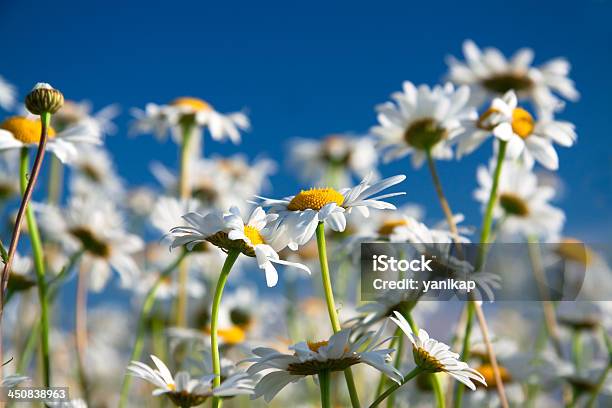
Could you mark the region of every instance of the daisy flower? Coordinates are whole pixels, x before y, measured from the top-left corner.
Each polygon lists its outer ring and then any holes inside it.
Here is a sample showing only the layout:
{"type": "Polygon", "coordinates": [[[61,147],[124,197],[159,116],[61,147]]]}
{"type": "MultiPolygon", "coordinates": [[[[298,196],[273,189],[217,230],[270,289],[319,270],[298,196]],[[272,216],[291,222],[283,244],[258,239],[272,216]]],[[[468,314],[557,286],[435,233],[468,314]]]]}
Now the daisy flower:
{"type": "Polygon", "coordinates": [[[538,109],[547,110],[562,108],[563,103],[556,93],[569,100],[574,101],[580,97],[574,86],[574,82],[568,77],[570,69],[570,63],[563,58],[557,58],[537,67],[532,66],[534,54],[531,49],[524,48],[515,53],[509,61],[498,49],[488,48],[481,51],[473,41],[468,40],[463,43],[463,51],[466,61],[459,61],[453,57],[448,57],[449,73],[449,79],[455,83],[462,85],[468,85],[472,88],[475,102],[481,103],[488,99],[502,95],[511,90],[516,91],[521,99],[529,99],[538,109]]]}
{"type": "Polygon", "coordinates": [[[378,193],[403,181],[406,177],[402,174],[371,183],[371,176],[366,176],[356,187],[337,190],[328,187],[305,190],[294,196],[289,196],[279,200],[260,197],[262,201],[261,206],[270,207],[271,212],[277,214],[279,224],[287,228],[288,245],[292,250],[296,250],[298,246],[306,244],[314,235],[317,226],[321,221],[335,231],[342,232],[346,226],[346,215],[355,210],[367,218],[370,208],[379,210],[396,209],[394,205],[381,200],[406,193],[400,192],[374,196],[378,193]]]}
{"type": "Polygon", "coordinates": [[[198,243],[209,242],[225,251],[236,250],[247,256],[256,258],[259,268],[265,271],[267,286],[272,287],[278,283],[278,275],[274,263],[298,268],[310,272],[308,268],[302,264],[285,261],[279,258],[278,252],[286,246],[287,242],[285,230],[276,223],[277,214],[267,214],[260,206],[254,209],[246,222],[237,207],[231,207],[228,213],[213,212],[204,216],[196,212],[187,213],[183,217],[189,226],[177,226],[170,231],[175,236],[170,248],[184,246],[191,251],[198,243]]]}
{"type": "MultiPolygon", "coordinates": [[[[228,208],[235,205],[242,210],[246,210],[245,203],[255,195],[260,194],[262,190],[269,186],[269,177],[277,168],[273,161],[265,159],[257,159],[250,163],[245,156],[238,154],[228,157],[213,157],[209,159],[195,158],[188,163],[190,176],[188,181],[192,196],[200,201],[204,205],[217,208],[228,208]]],[[[159,163],[155,161],[151,167],[152,173],[167,191],[171,195],[175,195],[178,190],[179,182],[175,172],[168,169],[159,163]]]]}
{"type": "Polygon", "coordinates": [[[6,110],[10,110],[14,106],[17,92],[15,87],[4,79],[1,75],[0,78],[0,108],[6,110]]]}
{"type": "Polygon", "coordinates": [[[294,169],[299,170],[299,174],[305,182],[316,184],[331,184],[338,187],[342,187],[351,184],[352,176],[363,178],[372,172],[376,172],[378,157],[374,140],[369,137],[355,137],[338,134],[332,134],[320,140],[310,139],[294,139],[290,144],[289,162],[294,169]]]}
{"type": "Polygon", "coordinates": [[[12,374],[6,376],[0,380],[0,387],[8,388],[12,388],[16,387],[23,382],[28,381],[31,379],[27,376],[23,376],[18,374],[12,374]]]}
{"type": "Polygon", "coordinates": [[[486,382],[484,376],[476,370],[472,368],[466,363],[459,360],[459,354],[452,352],[449,346],[430,337],[425,330],[420,329],[418,335],[414,333],[406,320],[397,310],[394,317],[389,317],[406,335],[411,342],[413,347],[413,355],[416,365],[425,371],[432,372],[445,372],[468,387],[473,390],[477,389],[473,381],[477,381],[486,386],[486,382]]]}
{"type": "Polygon", "coordinates": [[[575,126],[570,122],[554,120],[550,113],[542,113],[540,118],[536,119],[526,110],[518,106],[517,98],[515,92],[510,90],[503,97],[494,99],[489,109],[474,122],[470,130],[459,137],[457,153],[458,157],[473,151],[491,135],[500,140],[507,142],[507,157],[514,160],[520,156],[531,167],[534,159],[548,169],[554,170],[558,169],[558,156],[553,146],[553,142],[566,147],[572,146],[576,139],[575,126]]]}
{"type": "Polygon", "coordinates": [[[111,121],[119,115],[119,109],[117,105],[111,105],[107,106],[96,113],[92,113],[92,107],[90,103],[86,101],[76,102],[78,101],[65,100],[63,106],[51,117],[51,123],[54,128],[59,131],[72,127],[78,126],[100,135],[108,134],[112,134],[116,132],[116,125],[111,121]]]}
{"type": "Polygon", "coordinates": [[[211,374],[193,379],[187,371],[180,371],[174,377],[163,361],[151,354],[156,369],[137,361],[132,361],[127,368],[131,375],[145,380],[157,387],[152,393],[153,397],[165,395],[178,407],[190,407],[202,404],[211,396],[226,398],[241,395],[248,395],[253,393],[252,382],[247,374],[243,373],[234,375],[225,379],[219,387],[213,388],[212,382],[215,376],[211,374]]]}
{"type": "Polygon", "coordinates": [[[465,121],[477,119],[477,113],[475,109],[467,104],[470,93],[469,88],[465,86],[456,89],[449,83],[431,88],[426,85],[416,86],[407,80],[403,85],[403,91],[392,94],[393,102],[387,102],[376,107],[379,125],[372,128],[372,133],[379,137],[379,144],[386,153],[384,157],[385,161],[397,159],[412,153],[412,162],[414,167],[420,167],[425,160],[429,150],[433,158],[448,160],[452,158],[452,151],[451,146],[455,138],[464,131],[465,121]]]}
{"type": "Polygon", "coordinates": [[[90,288],[95,291],[100,291],[108,281],[112,269],[116,270],[120,277],[123,286],[129,286],[140,273],[138,266],[133,258],[134,254],[143,248],[143,243],[140,238],[127,232],[123,228],[123,220],[112,202],[100,200],[97,196],[73,196],[64,210],[52,205],[37,204],[35,208],[40,214],[40,228],[50,239],[61,244],[68,253],[83,252],[80,262],[83,268],[89,271],[90,288]]]}
{"type": "Polygon", "coordinates": [[[95,146],[84,146],[80,151],[78,156],[73,163],[70,181],[71,192],[76,195],[81,195],[90,194],[93,192],[100,193],[105,197],[116,199],[121,198],[124,192],[123,182],[117,174],[109,152],[103,148],[95,146]]]}
{"type": "MultiPolygon", "coordinates": [[[[550,205],[549,201],[554,197],[554,190],[547,186],[539,185],[537,176],[526,166],[516,161],[506,161],[503,166],[499,181],[497,196],[493,211],[493,218],[503,220],[501,227],[501,232],[511,235],[529,236],[534,235],[548,239],[554,239],[559,236],[565,220],[564,212],[550,205]]],[[[488,169],[482,165],[477,170],[478,189],[473,193],[476,200],[482,203],[484,209],[488,201],[493,181],[493,175],[495,164],[492,160],[488,169]]]]}
{"type": "Polygon", "coordinates": [[[8,280],[8,287],[9,291],[19,291],[26,290],[36,285],[37,280],[33,270],[33,264],[31,258],[19,255],[16,251],[13,261],[11,265],[11,269],[8,280]]]}
{"type": "Polygon", "coordinates": [[[285,354],[271,348],[256,348],[252,352],[257,356],[244,361],[254,362],[247,371],[250,375],[254,375],[263,371],[268,371],[259,381],[255,388],[254,399],[264,396],[264,400],[269,403],[283,388],[289,384],[294,383],[308,376],[315,376],[324,371],[342,371],[356,364],[367,364],[397,382],[401,381],[402,376],[390,363],[390,353],[394,350],[378,348],[389,339],[379,341],[384,329],[384,325],[376,333],[368,332],[354,342],[350,341],[351,329],[344,329],[334,334],[327,340],[316,342],[301,342],[289,347],[293,354],[285,354]]]}
{"type": "MultiPolygon", "coordinates": [[[[91,124],[80,124],[82,125],[71,126],[61,131],[56,131],[52,126],[48,130],[48,141],[46,145],[46,149],[55,155],[58,159],[64,163],[72,163],[78,157],[81,145],[98,145],[102,143],[101,138],[101,134],[95,132],[90,128],[91,124]]],[[[7,150],[20,149],[24,147],[38,147],[40,141],[41,131],[41,124],[39,119],[32,116],[13,116],[0,123],[0,150],[7,150]]]]}
{"type": "Polygon", "coordinates": [[[248,118],[243,112],[237,112],[226,114],[222,114],[216,111],[209,103],[197,98],[189,97],[180,97],[166,105],[147,104],[144,111],[136,108],[132,109],[132,114],[135,118],[131,131],[135,133],[152,133],[161,140],[172,130],[174,140],[180,140],[181,126],[190,125],[194,127],[199,134],[204,128],[208,129],[213,140],[220,141],[230,139],[234,144],[238,144],[241,138],[240,131],[248,130],[251,126],[248,118]]]}

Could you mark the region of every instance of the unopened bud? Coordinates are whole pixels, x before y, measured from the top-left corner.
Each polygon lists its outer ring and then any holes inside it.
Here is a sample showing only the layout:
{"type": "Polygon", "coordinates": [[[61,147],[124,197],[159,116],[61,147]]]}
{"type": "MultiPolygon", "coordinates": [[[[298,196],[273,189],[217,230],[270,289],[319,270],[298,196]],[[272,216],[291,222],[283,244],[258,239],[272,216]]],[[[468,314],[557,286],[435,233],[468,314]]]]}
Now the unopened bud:
{"type": "Polygon", "coordinates": [[[55,89],[50,85],[46,83],[37,83],[30,93],[26,96],[25,103],[28,110],[33,114],[40,115],[43,113],[55,114],[64,104],[64,99],[63,95],[60,91],[55,89]]]}

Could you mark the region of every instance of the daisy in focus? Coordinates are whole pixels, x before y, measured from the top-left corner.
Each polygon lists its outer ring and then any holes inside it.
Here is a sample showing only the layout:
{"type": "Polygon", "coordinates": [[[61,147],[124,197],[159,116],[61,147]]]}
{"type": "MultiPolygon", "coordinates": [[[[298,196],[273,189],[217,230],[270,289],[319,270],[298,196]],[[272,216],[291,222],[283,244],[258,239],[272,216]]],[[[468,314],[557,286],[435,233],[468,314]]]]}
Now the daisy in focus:
{"type": "MultiPolygon", "coordinates": [[[[563,211],[550,205],[549,201],[554,198],[555,192],[551,187],[540,185],[537,176],[526,166],[516,161],[506,161],[500,176],[496,200],[493,212],[493,217],[500,222],[500,232],[510,235],[518,235],[522,237],[536,236],[548,240],[553,240],[558,237],[564,224],[565,218],[563,211]]],[[[485,207],[489,198],[493,181],[493,175],[495,164],[492,160],[488,169],[484,166],[480,166],[477,172],[478,188],[474,193],[475,199],[485,207]]]]}
{"type": "Polygon", "coordinates": [[[380,192],[401,182],[407,178],[403,175],[398,175],[371,183],[371,175],[364,178],[358,186],[337,190],[328,187],[303,190],[295,196],[289,196],[279,200],[264,198],[260,205],[270,208],[271,212],[277,214],[279,224],[287,228],[288,246],[295,251],[299,245],[304,245],[312,238],[319,223],[323,222],[333,230],[343,232],[347,225],[346,215],[355,210],[365,217],[369,216],[369,209],[385,210],[397,208],[392,204],[382,200],[392,197],[406,194],[402,192],[385,194],[376,196],[380,192]]]}
{"type": "Polygon", "coordinates": [[[178,407],[190,407],[203,404],[208,398],[214,396],[224,398],[252,394],[253,390],[252,382],[247,374],[236,374],[225,379],[219,387],[214,388],[212,384],[215,375],[211,374],[202,376],[194,379],[187,371],[180,371],[174,377],[163,361],[151,354],[156,369],[137,361],[132,361],[127,368],[130,374],[149,382],[157,387],[152,393],[153,397],[165,395],[178,407]]]}
{"type": "Polygon", "coordinates": [[[1,75],[0,78],[0,108],[6,110],[10,110],[14,106],[17,92],[15,87],[4,79],[1,75]]]}
{"type": "Polygon", "coordinates": [[[394,349],[384,349],[378,348],[389,339],[379,341],[384,330],[384,326],[376,332],[368,332],[354,342],[350,341],[351,329],[344,329],[333,335],[327,340],[316,342],[300,342],[290,347],[294,354],[285,354],[270,348],[256,348],[252,352],[257,356],[244,361],[254,362],[247,371],[251,376],[264,371],[268,372],[259,381],[255,388],[254,398],[264,397],[265,401],[269,403],[283,388],[289,384],[294,383],[308,376],[315,376],[324,371],[342,371],[356,364],[362,363],[370,366],[397,382],[401,381],[401,375],[390,363],[390,354],[394,349]]]}
{"type": "Polygon", "coordinates": [[[281,260],[278,254],[287,244],[286,231],[275,222],[278,217],[278,214],[268,214],[260,207],[255,208],[246,222],[237,207],[231,207],[228,213],[212,212],[204,216],[196,212],[187,213],[182,217],[190,225],[174,227],[171,231],[174,237],[171,248],[184,246],[190,251],[199,243],[208,242],[226,251],[237,251],[247,256],[256,258],[259,268],[265,271],[266,280],[268,287],[274,287],[278,281],[278,275],[274,264],[279,264],[297,268],[310,273],[309,269],[302,264],[281,260]]]}
{"type": "Polygon", "coordinates": [[[393,102],[387,102],[377,106],[378,118],[379,125],[372,128],[372,133],[379,137],[379,145],[385,151],[384,160],[389,161],[401,158],[412,153],[412,163],[414,167],[420,167],[429,153],[433,159],[449,160],[453,156],[451,147],[456,137],[463,132],[466,121],[474,120],[478,117],[476,110],[468,104],[470,90],[466,85],[456,89],[449,83],[443,86],[438,85],[432,88],[426,85],[422,85],[417,88],[412,82],[405,81],[403,85],[403,91],[392,94],[393,102]]]}
{"type": "Polygon", "coordinates": [[[132,285],[135,278],[140,275],[140,270],[133,256],[143,248],[143,242],[140,237],[130,234],[124,230],[123,219],[111,201],[101,201],[95,196],[76,196],[71,198],[67,206],[62,209],[52,205],[37,204],[34,209],[39,213],[41,230],[47,235],[49,239],[60,244],[68,254],[83,253],[80,262],[83,269],[88,271],[90,288],[94,291],[99,291],[103,289],[109,279],[113,269],[119,274],[123,287],[132,285]]]}
{"type": "Polygon", "coordinates": [[[343,187],[351,184],[353,175],[361,179],[371,173],[376,171],[378,160],[375,144],[373,139],[369,137],[355,137],[338,134],[332,134],[320,140],[310,139],[296,139],[291,142],[289,162],[294,169],[298,170],[303,180],[308,183],[330,185],[337,187],[343,187]]]}
{"type": "Polygon", "coordinates": [[[563,102],[556,94],[575,102],[579,97],[579,92],[575,89],[574,82],[568,77],[571,66],[568,61],[563,58],[556,58],[537,67],[532,66],[534,54],[531,49],[525,48],[516,52],[509,60],[496,48],[486,48],[482,52],[473,41],[468,40],[463,43],[463,50],[465,62],[459,61],[453,57],[448,57],[449,72],[448,76],[450,80],[459,85],[468,85],[472,88],[474,101],[479,104],[488,99],[502,95],[513,89],[521,99],[529,99],[538,110],[557,110],[563,106],[563,102]]]}
{"type": "MultiPolygon", "coordinates": [[[[61,131],[56,131],[52,126],[48,130],[48,141],[46,145],[46,150],[54,154],[61,162],[70,164],[75,161],[78,157],[80,149],[83,145],[98,145],[102,144],[101,135],[88,125],[70,126],[61,131]]],[[[0,123],[0,150],[7,150],[20,149],[26,147],[38,147],[40,141],[41,131],[41,124],[39,119],[32,116],[12,116],[0,123]]]]}
{"type": "Polygon", "coordinates": [[[558,156],[553,146],[553,142],[565,147],[571,147],[576,139],[575,127],[571,122],[555,120],[550,113],[542,113],[541,117],[537,120],[526,110],[518,106],[517,95],[511,90],[500,98],[495,98],[488,110],[475,121],[470,130],[459,137],[457,153],[458,157],[473,151],[491,135],[498,139],[507,143],[507,156],[511,159],[522,157],[529,167],[533,165],[534,159],[545,167],[551,170],[557,170],[559,161],[558,156]]]}
{"type": "Polygon", "coordinates": [[[180,97],[166,105],[159,105],[151,103],[147,104],[144,110],[134,108],[131,112],[135,119],[132,125],[131,131],[136,134],[147,133],[152,133],[159,139],[164,139],[170,131],[175,141],[181,141],[181,127],[187,127],[200,136],[203,129],[207,129],[214,141],[222,141],[229,139],[235,144],[239,144],[241,139],[240,132],[250,129],[250,122],[247,116],[241,112],[235,112],[227,114],[219,113],[207,102],[198,98],[190,97],[180,97]]]}
{"type": "Polygon", "coordinates": [[[420,329],[418,335],[413,332],[409,324],[406,320],[399,312],[395,312],[395,317],[389,317],[406,335],[411,342],[413,347],[413,355],[416,365],[423,370],[429,372],[445,372],[468,387],[472,390],[476,390],[475,381],[487,386],[484,376],[476,370],[472,368],[466,363],[459,360],[459,354],[452,352],[449,346],[429,337],[428,333],[424,330],[420,329]]]}

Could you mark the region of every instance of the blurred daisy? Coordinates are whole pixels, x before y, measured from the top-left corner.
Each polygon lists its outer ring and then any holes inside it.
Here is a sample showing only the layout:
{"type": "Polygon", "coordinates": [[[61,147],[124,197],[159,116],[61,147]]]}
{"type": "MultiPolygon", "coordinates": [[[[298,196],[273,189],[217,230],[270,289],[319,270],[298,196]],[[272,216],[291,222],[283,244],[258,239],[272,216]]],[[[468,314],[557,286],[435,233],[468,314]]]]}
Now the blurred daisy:
{"type": "Polygon", "coordinates": [[[238,144],[241,138],[240,131],[248,130],[251,126],[248,118],[243,112],[237,112],[226,114],[219,113],[208,103],[200,99],[191,97],[180,97],[166,105],[147,104],[144,111],[136,108],[132,109],[132,114],[135,118],[131,131],[135,133],[152,133],[160,139],[164,138],[171,130],[175,141],[181,140],[181,126],[191,125],[199,134],[204,128],[208,129],[212,138],[217,141],[222,141],[229,138],[234,144],[238,144]]]}
{"type": "Polygon", "coordinates": [[[191,251],[196,245],[202,242],[209,242],[225,251],[236,250],[247,256],[256,257],[259,268],[265,271],[267,285],[271,287],[276,285],[278,281],[278,275],[274,263],[298,268],[310,272],[308,268],[302,264],[286,261],[279,258],[278,252],[286,246],[287,239],[285,229],[280,227],[274,222],[279,215],[273,214],[268,214],[260,207],[255,208],[246,222],[244,220],[238,208],[232,206],[228,213],[212,212],[204,216],[195,212],[187,213],[183,217],[189,226],[177,226],[170,231],[175,236],[170,248],[184,246],[191,251]]]}
{"type": "MultiPolygon", "coordinates": [[[[237,154],[229,157],[215,157],[208,159],[197,158],[189,162],[189,184],[191,195],[206,206],[218,208],[228,208],[235,205],[242,210],[247,210],[246,202],[254,196],[261,193],[263,189],[269,186],[269,176],[277,169],[275,164],[272,160],[261,159],[255,160],[251,163],[242,155],[237,154]]],[[[178,190],[179,183],[176,174],[159,163],[154,162],[151,167],[153,174],[167,191],[174,196],[178,190]]]]}
{"type": "Polygon", "coordinates": [[[379,341],[384,329],[384,325],[377,333],[369,332],[361,337],[355,342],[351,342],[349,338],[351,333],[350,329],[344,329],[333,335],[327,340],[316,342],[301,342],[294,345],[289,348],[294,354],[285,354],[270,348],[256,348],[252,352],[257,356],[246,360],[253,363],[246,372],[253,375],[264,371],[268,372],[259,380],[255,388],[254,399],[264,396],[264,400],[269,403],[283,388],[289,384],[294,383],[308,376],[315,376],[324,371],[341,371],[354,365],[362,363],[371,366],[398,383],[403,377],[390,363],[390,353],[394,350],[378,348],[389,339],[379,341]]]}
{"type": "Polygon", "coordinates": [[[502,95],[511,90],[515,90],[521,99],[528,99],[540,110],[553,110],[562,107],[564,103],[553,93],[557,93],[568,100],[575,101],[580,97],[574,86],[574,82],[568,77],[570,69],[570,63],[563,58],[557,58],[537,67],[532,66],[534,54],[531,49],[526,48],[518,50],[509,61],[497,48],[488,48],[481,51],[473,41],[468,40],[463,43],[463,51],[466,61],[462,62],[452,57],[448,57],[449,73],[449,79],[457,84],[472,86],[475,103],[483,103],[486,99],[502,95]]]}
{"type": "Polygon", "coordinates": [[[187,371],[180,371],[174,377],[163,361],[151,354],[156,369],[137,361],[132,361],[127,368],[131,375],[145,380],[157,387],[152,393],[153,397],[165,395],[178,407],[190,407],[203,404],[208,398],[213,396],[225,398],[241,395],[248,395],[253,393],[252,382],[247,374],[237,374],[225,379],[219,387],[213,388],[214,374],[205,375],[199,378],[192,378],[187,371]]]}
{"type": "Polygon", "coordinates": [[[431,151],[432,158],[448,160],[452,158],[452,152],[451,145],[455,142],[455,138],[464,131],[464,122],[477,119],[477,113],[475,109],[467,104],[470,94],[469,88],[465,86],[455,89],[449,82],[444,86],[436,86],[431,88],[426,85],[416,86],[407,80],[403,85],[403,91],[392,94],[393,102],[387,102],[376,107],[379,125],[372,128],[372,132],[379,137],[379,144],[386,153],[384,157],[385,161],[397,159],[412,153],[412,162],[414,167],[420,167],[426,158],[427,151],[431,151]]]}
{"type": "Polygon", "coordinates": [[[70,253],[84,251],[80,261],[82,268],[88,271],[90,287],[95,291],[100,291],[107,283],[112,269],[116,270],[120,277],[123,286],[129,286],[136,277],[140,276],[138,265],[133,258],[134,254],[143,248],[143,243],[140,238],[127,232],[123,228],[123,220],[112,202],[100,200],[94,196],[76,196],[71,198],[66,208],[61,209],[51,205],[38,204],[35,208],[40,214],[40,226],[50,239],[61,244],[70,253]]]}
{"type": "Polygon", "coordinates": [[[61,131],[73,127],[77,127],[101,136],[105,134],[112,134],[116,132],[116,127],[112,121],[119,113],[119,109],[117,105],[109,105],[93,115],[91,103],[85,101],[78,102],[69,100],[65,100],[63,106],[53,115],[51,124],[56,130],[61,131]]]}
{"type": "Polygon", "coordinates": [[[8,280],[8,291],[19,291],[26,290],[36,285],[37,280],[33,268],[33,264],[31,258],[19,255],[20,254],[16,252],[13,259],[8,280]]]}
{"type": "Polygon", "coordinates": [[[28,381],[31,379],[29,377],[20,375],[18,374],[13,374],[6,376],[0,380],[0,387],[9,388],[13,388],[26,381],[28,381]]]}
{"type": "Polygon", "coordinates": [[[9,151],[7,152],[0,152],[0,202],[11,198],[16,195],[20,194],[19,175],[19,153],[16,151],[9,151]]]}
{"type": "Polygon", "coordinates": [[[341,187],[350,185],[353,175],[361,179],[372,172],[376,173],[376,167],[378,160],[378,156],[373,138],[367,137],[356,137],[335,134],[328,136],[321,140],[311,139],[295,139],[290,142],[289,162],[293,168],[299,171],[299,176],[306,182],[314,184],[326,184],[341,187]]]}
{"type": "MultiPolygon", "coordinates": [[[[87,129],[88,125],[70,126],[63,131],[57,132],[51,127],[48,131],[48,141],[46,145],[46,149],[55,155],[58,159],[64,163],[73,163],[79,154],[79,150],[82,145],[98,145],[102,143],[100,134],[87,129]]],[[[14,116],[7,119],[0,124],[0,150],[5,150],[20,149],[24,147],[37,147],[40,141],[41,131],[41,124],[39,118],[20,116],[14,116]]]]}
{"type": "MultiPolygon", "coordinates": [[[[534,236],[543,237],[547,239],[554,239],[559,236],[565,220],[564,212],[550,205],[549,201],[554,197],[554,190],[549,187],[539,185],[537,177],[531,170],[519,162],[508,160],[504,162],[499,181],[498,190],[493,213],[495,219],[501,220],[501,232],[511,235],[534,236]]],[[[492,159],[488,170],[485,166],[480,166],[477,172],[478,188],[474,193],[475,199],[483,204],[483,210],[489,199],[493,178],[495,164],[492,159]]]]}
{"type": "Polygon", "coordinates": [[[4,79],[1,75],[0,77],[0,108],[6,110],[10,110],[14,106],[16,98],[17,92],[15,87],[4,79]]]}
{"type": "Polygon", "coordinates": [[[477,381],[486,386],[486,382],[484,376],[476,370],[472,368],[466,363],[459,360],[459,354],[450,351],[450,346],[429,337],[428,333],[424,330],[420,329],[418,335],[415,334],[406,320],[399,312],[395,312],[395,317],[389,317],[404,332],[411,342],[413,346],[413,355],[416,365],[425,371],[432,372],[445,372],[471,389],[475,391],[476,387],[473,381],[477,381]]]}
{"type": "Polygon", "coordinates": [[[475,123],[470,131],[460,136],[457,151],[458,156],[472,152],[487,138],[492,135],[498,139],[507,142],[507,157],[514,160],[520,156],[531,167],[534,159],[548,169],[554,170],[558,169],[558,156],[553,146],[554,142],[566,147],[572,146],[576,139],[575,126],[569,122],[553,120],[552,115],[547,113],[537,120],[526,110],[518,106],[516,94],[512,91],[508,91],[503,97],[494,99],[490,107],[475,123]]]}
{"type": "Polygon", "coordinates": [[[262,206],[270,207],[271,212],[278,214],[278,223],[287,228],[288,246],[295,251],[298,246],[306,244],[313,236],[319,222],[323,222],[333,230],[343,232],[346,226],[346,214],[350,214],[353,209],[368,217],[370,208],[380,210],[397,208],[395,206],[382,200],[388,198],[401,195],[406,193],[391,193],[375,196],[378,193],[405,180],[405,175],[398,175],[389,178],[371,183],[371,175],[364,178],[358,186],[337,190],[328,187],[305,190],[294,196],[289,196],[279,200],[263,198],[262,206]]]}
{"type": "Polygon", "coordinates": [[[123,183],[116,172],[112,159],[108,151],[101,147],[89,146],[84,146],[80,151],[73,164],[70,182],[71,192],[76,195],[90,194],[93,192],[102,194],[105,198],[118,199],[124,194],[123,183]]]}

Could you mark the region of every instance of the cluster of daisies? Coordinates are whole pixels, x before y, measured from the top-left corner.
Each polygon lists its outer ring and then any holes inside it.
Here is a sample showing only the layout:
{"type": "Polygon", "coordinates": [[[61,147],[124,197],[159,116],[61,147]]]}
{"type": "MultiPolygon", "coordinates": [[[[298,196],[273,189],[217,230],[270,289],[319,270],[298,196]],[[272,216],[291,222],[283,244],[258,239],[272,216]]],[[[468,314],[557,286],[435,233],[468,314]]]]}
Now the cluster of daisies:
{"type": "MultiPolygon", "coordinates": [[[[417,293],[391,291],[370,302],[360,301],[359,271],[361,242],[410,243],[421,253],[435,256],[450,268],[474,275],[478,285],[476,300],[492,300],[500,279],[455,256],[456,247],[472,242],[475,228],[449,206],[436,170],[436,161],[464,158],[491,140],[491,160],[476,170],[477,189],[472,196],[483,208],[480,242],[543,242],[556,246],[555,259],[600,277],[610,273],[603,258],[576,240],[563,237],[564,212],[553,205],[557,187],[538,168],[554,171],[559,167],[558,147],[571,147],[576,141],[575,125],[560,119],[565,103],[580,97],[569,77],[570,65],[563,57],[535,66],[531,49],[521,49],[508,59],[496,48],[481,49],[471,41],[464,42],[462,58],[449,57],[445,84],[430,86],[407,82],[387,101],[376,106],[372,129],[366,134],[333,134],[320,139],[290,139],[288,167],[296,169],[307,186],[284,198],[272,198],[270,178],[279,166],[271,159],[240,154],[217,156],[205,154],[207,139],[238,145],[251,126],[245,111],[221,113],[208,102],[190,96],[131,110],[130,135],[153,135],[163,142],[170,136],[180,158],[174,168],[155,161],[149,167],[155,186],[131,186],[120,176],[103,139],[119,131],[112,121],[120,112],[115,104],[94,112],[90,103],[66,99],[45,128],[41,118],[17,104],[17,89],[0,76],[0,108],[9,113],[0,119],[0,201],[7,226],[15,222],[16,206],[29,181],[30,157],[41,145],[41,135],[46,129],[48,153],[27,213],[27,225],[10,267],[3,309],[3,388],[38,383],[38,370],[45,371],[45,385],[67,386],[74,400],[48,406],[148,406],[153,396],[180,407],[265,405],[283,406],[439,406],[551,406],[563,398],[567,404],[606,402],[612,388],[608,375],[612,350],[608,305],[585,303],[584,309],[546,302],[523,310],[499,308],[489,318],[490,331],[471,329],[472,309],[457,310],[463,303],[424,301],[417,293]],[[402,201],[410,187],[404,174],[383,178],[379,165],[409,156],[415,169],[427,162],[446,219],[428,225],[423,207],[402,201]],[[35,355],[45,352],[50,337],[50,356],[41,369],[35,355]],[[40,308],[49,303],[50,323],[40,317],[40,308]]],[[[2,241],[7,247],[12,236],[2,235],[2,241]]]]}

